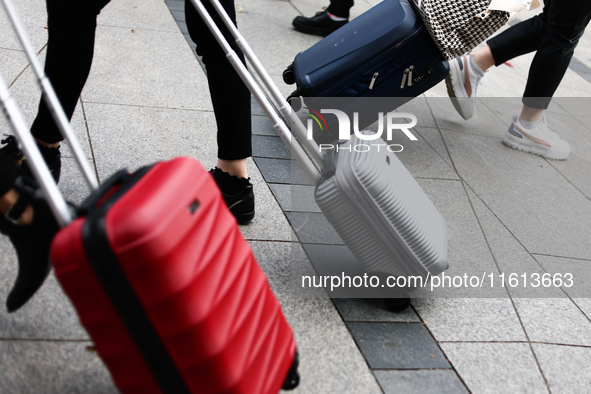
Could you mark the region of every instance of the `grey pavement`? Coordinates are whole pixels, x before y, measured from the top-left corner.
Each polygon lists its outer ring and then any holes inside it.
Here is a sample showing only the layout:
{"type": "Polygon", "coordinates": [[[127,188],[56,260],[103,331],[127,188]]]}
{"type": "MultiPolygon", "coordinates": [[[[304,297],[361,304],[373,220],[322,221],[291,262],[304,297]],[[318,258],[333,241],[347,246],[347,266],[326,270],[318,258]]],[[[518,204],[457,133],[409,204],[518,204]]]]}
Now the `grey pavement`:
{"type": "MultiPolygon", "coordinates": [[[[405,150],[398,155],[446,219],[449,238],[449,276],[481,273],[495,277],[497,287],[477,294],[451,290],[440,296],[415,296],[411,307],[398,315],[384,310],[380,300],[328,298],[324,291],[303,293],[293,279],[319,271],[327,261],[353,266],[358,264],[324,219],[314,203],[308,181],[294,178],[288,154],[257,104],[253,101],[254,157],[247,162],[257,197],[257,218],[241,230],[250,243],[275,292],[294,331],[300,354],[301,383],[294,393],[591,393],[591,306],[588,283],[591,261],[591,32],[584,35],[547,115],[552,128],[572,145],[571,156],[565,161],[554,161],[510,149],[500,141],[514,114],[518,113],[532,53],[489,71],[479,89],[478,114],[466,122],[454,110],[442,83],[399,109],[417,115],[416,142],[403,141],[405,150]],[[533,277],[572,274],[574,286],[550,282],[532,289],[533,277]],[[502,273],[518,281],[526,277],[528,286],[499,286],[502,273]]],[[[120,167],[133,168],[182,155],[195,157],[208,169],[216,163],[215,122],[204,70],[186,36],[182,0],[113,0],[100,14],[93,68],[71,123],[101,182],[120,167]]],[[[0,310],[0,393],[111,393],[117,391],[69,302],[52,275],[37,295],[16,314],[0,310]]],[[[293,31],[290,21],[299,14],[309,16],[327,5],[319,0],[237,0],[238,26],[285,96],[293,89],[282,82],[281,73],[297,54],[320,39],[293,31]]],[[[0,14],[0,69],[27,121],[32,122],[40,95],[28,63],[2,10],[0,14]]],[[[40,60],[44,60],[47,38],[45,9],[43,0],[20,0],[16,5],[40,60]]],[[[88,192],[69,151],[65,148],[60,188],[68,200],[80,203],[88,192]]],[[[4,300],[16,276],[16,254],[4,236],[0,240],[0,300],[4,300]]],[[[353,18],[376,4],[378,0],[359,0],[352,10],[353,18]]],[[[10,129],[2,118],[0,128],[4,134],[10,129]]]]}

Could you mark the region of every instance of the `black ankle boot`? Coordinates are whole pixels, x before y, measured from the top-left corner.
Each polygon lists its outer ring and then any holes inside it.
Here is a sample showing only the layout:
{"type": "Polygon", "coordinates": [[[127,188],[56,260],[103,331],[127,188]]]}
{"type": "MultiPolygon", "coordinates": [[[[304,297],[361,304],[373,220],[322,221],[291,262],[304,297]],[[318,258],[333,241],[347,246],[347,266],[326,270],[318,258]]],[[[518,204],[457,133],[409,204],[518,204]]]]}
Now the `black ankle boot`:
{"type": "MultiPolygon", "coordinates": [[[[18,144],[17,138],[9,134],[6,138],[0,141],[1,143],[5,144],[0,150],[4,154],[10,157],[23,171],[24,175],[32,179],[35,179],[27,163],[26,159],[18,144]]],[[[61,158],[60,147],[50,148],[37,144],[42,156],[46,163],[55,182],[58,183],[60,178],[61,168],[61,158]]]]}
{"type": "Polygon", "coordinates": [[[19,193],[19,199],[5,216],[0,216],[0,232],[8,236],[17,253],[18,261],[18,274],[14,285],[8,296],[6,303],[9,312],[14,312],[24,305],[35,293],[41,286],[50,272],[49,251],[51,242],[59,227],[35,182],[19,175],[14,186],[19,193]],[[33,206],[33,221],[27,225],[17,225],[16,223],[29,203],[33,206]]]}
{"type": "Polygon", "coordinates": [[[239,224],[245,224],[251,221],[255,215],[255,206],[253,188],[249,178],[240,178],[231,175],[216,167],[210,171],[222,193],[225,201],[230,211],[235,217],[239,224]]]}

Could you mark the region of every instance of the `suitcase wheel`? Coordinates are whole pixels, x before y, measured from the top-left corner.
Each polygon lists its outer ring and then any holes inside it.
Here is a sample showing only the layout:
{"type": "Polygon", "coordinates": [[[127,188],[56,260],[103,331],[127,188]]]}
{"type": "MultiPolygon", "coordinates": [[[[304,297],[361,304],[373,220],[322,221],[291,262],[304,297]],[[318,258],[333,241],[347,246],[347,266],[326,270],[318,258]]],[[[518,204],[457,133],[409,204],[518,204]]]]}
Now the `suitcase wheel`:
{"type": "Polygon", "coordinates": [[[302,101],[299,95],[297,90],[290,95],[287,99],[293,111],[297,112],[301,110],[302,106],[302,101]]]}
{"type": "Polygon", "coordinates": [[[283,79],[285,83],[290,85],[295,83],[296,82],[295,73],[293,69],[293,64],[287,67],[287,68],[283,73],[283,79]]]}
{"type": "Polygon", "coordinates": [[[300,380],[300,376],[298,372],[299,358],[297,351],[296,351],[292,365],[289,370],[286,377],[282,387],[283,390],[291,390],[295,389],[298,385],[300,380]]]}
{"type": "Polygon", "coordinates": [[[384,298],[383,301],[384,305],[386,309],[387,310],[391,312],[398,313],[402,312],[407,309],[410,305],[410,299],[411,298],[408,297],[404,298],[384,298]]]}

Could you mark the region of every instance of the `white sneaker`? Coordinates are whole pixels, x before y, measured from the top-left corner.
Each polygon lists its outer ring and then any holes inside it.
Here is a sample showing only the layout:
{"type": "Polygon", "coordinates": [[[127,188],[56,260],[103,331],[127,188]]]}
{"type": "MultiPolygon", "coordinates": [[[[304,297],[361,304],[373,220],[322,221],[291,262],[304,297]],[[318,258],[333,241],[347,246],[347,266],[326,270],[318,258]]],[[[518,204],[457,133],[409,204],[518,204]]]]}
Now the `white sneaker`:
{"type": "Polygon", "coordinates": [[[533,129],[525,129],[516,115],[512,123],[504,136],[503,141],[506,145],[515,149],[539,155],[549,159],[564,160],[570,155],[570,144],[562,139],[554,132],[550,130],[547,123],[544,115],[539,125],[533,129]]]}
{"type": "Polygon", "coordinates": [[[474,115],[476,104],[477,88],[484,73],[479,69],[476,73],[471,64],[471,56],[469,52],[450,61],[449,60],[450,72],[446,78],[447,91],[452,103],[459,114],[466,120],[470,119],[474,115]]]}

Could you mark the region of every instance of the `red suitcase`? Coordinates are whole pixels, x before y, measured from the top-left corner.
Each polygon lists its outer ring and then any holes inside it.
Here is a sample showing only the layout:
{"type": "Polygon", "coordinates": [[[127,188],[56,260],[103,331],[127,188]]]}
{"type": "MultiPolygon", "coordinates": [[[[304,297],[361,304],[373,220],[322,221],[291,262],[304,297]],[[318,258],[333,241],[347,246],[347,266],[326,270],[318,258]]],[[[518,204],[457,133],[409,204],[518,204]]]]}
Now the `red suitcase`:
{"type": "Polygon", "coordinates": [[[132,174],[121,172],[114,175],[80,207],[85,214],[57,233],[51,248],[51,259],[59,282],[69,297],[120,391],[127,393],[277,393],[285,383],[287,388],[297,383],[296,347],[292,332],[249,246],[242,236],[234,218],[228,210],[212,177],[198,162],[189,158],[179,158],[166,162],[161,162],[132,174]]]}

